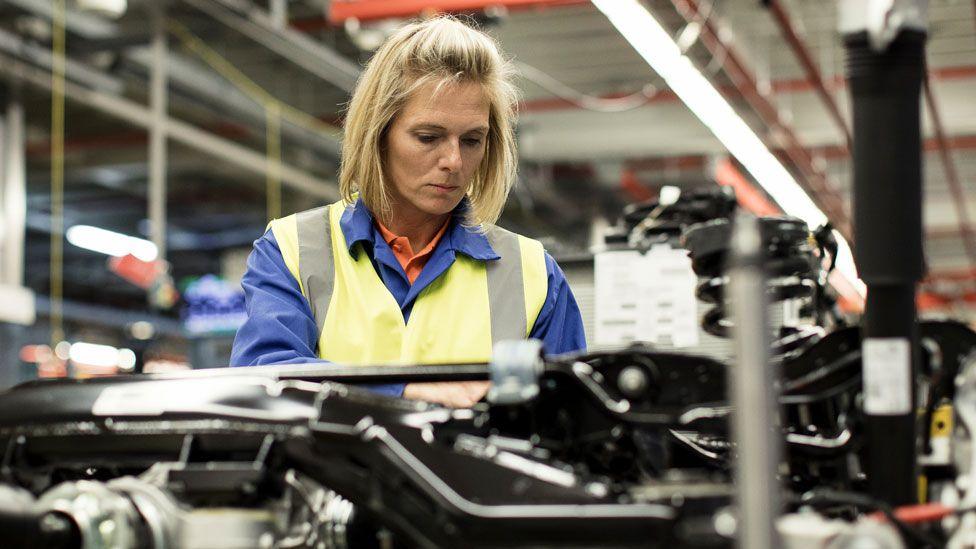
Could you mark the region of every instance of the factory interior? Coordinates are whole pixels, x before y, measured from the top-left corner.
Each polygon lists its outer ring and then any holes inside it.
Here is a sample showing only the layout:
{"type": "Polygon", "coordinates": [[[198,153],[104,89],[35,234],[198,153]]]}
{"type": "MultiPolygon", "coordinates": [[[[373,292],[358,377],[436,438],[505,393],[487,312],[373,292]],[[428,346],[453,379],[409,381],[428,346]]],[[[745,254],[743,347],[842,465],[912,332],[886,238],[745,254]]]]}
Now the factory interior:
{"type": "Polygon", "coordinates": [[[0,0],[0,547],[69,548],[641,547],[848,548],[976,547],[976,18],[974,0],[0,0]],[[487,48],[491,77],[450,67],[433,93],[424,83],[420,47],[444,54],[444,67],[475,65],[460,48],[487,48]],[[397,132],[418,112],[430,117],[410,152],[401,157],[397,132]],[[436,155],[436,173],[450,179],[413,191],[404,178],[436,155]],[[490,214],[485,188],[512,174],[490,214]],[[408,90],[389,103],[383,86],[408,90]],[[362,182],[376,165],[378,189],[362,182]]]}

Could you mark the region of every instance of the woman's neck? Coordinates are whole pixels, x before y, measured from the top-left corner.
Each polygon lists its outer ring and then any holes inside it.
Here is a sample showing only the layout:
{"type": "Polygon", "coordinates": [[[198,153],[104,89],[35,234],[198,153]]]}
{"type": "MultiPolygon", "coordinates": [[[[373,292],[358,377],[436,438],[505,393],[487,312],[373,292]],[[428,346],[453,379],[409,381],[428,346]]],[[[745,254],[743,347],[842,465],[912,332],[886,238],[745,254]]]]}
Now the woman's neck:
{"type": "Polygon", "coordinates": [[[391,219],[383,221],[385,227],[395,235],[406,237],[409,241],[414,253],[424,249],[432,240],[450,216],[450,213],[438,215],[434,215],[418,212],[418,215],[396,215],[391,219]]]}

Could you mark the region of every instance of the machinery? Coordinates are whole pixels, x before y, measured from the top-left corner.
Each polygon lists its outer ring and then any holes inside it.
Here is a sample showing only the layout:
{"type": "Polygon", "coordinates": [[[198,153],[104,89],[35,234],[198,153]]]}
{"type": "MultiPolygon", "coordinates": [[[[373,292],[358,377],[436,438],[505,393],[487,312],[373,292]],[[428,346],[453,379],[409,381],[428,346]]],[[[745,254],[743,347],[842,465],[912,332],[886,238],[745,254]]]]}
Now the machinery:
{"type": "MultiPolygon", "coordinates": [[[[85,380],[41,381],[24,384],[0,397],[3,510],[0,514],[6,547],[468,547],[601,546],[719,547],[731,545],[737,528],[732,475],[735,449],[728,430],[727,366],[712,360],[637,347],[619,352],[541,359],[537,343],[501,344],[491,365],[352,368],[270,367],[85,380]],[[468,411],[378,396],[352,384],[417,380],[462,380],[493,379],[490,400],[468,411]]],[[[922,323],[926,417],[939,417],[946,403],[954,403],[958,426],[948,434],[945,425],[927,438],[932,463],[925,469],[931,493],[958,511],[942,513],[957,527],[926,529],[859,518],[878,510],[899,513],[865,493],[861,360],[857,327],[834,331],[781,363],[784,457],[779,473],[786,512],[778,527],[786,546],[819,532],[836,539],[874,529],[907,546],[976,536],[969,475],[973,462],[971,410],[976,399],[976,333],[952,322],[922,323]]]]}
{"type": "MultiPolygon", "coordinates": [[[[858,263],[870,293],[863,323],[848,326],[835,314],[824,281],[837,253],[829,234],[789,218],[759,220],[735,215],[726,197],[693,196],[670,208],[670,236],[679,233],[704,281],[697,295],[714,306],[703,320],[706,331],[722,336],[735,335],[735,362],[637,345],[621,350],[545,358],[536,341],[499,343],[490,364],[345,367],[281,366],[95,379],[28,382],[0,395],[0,541],[3,547],[69,548],[622,547],[976,547],[976,332],[951,321],[917,322],[913,288],[922,273],[918,118],[905,115],[917,109],[924,44],[924,2],[911,0],[841,1],[842,29],[848,47],[854,117],[855,209],[858,263]],[[358,386],[366,383],[492,380],[488,401],[464,411],[379,396],[358,386]],[[798,315],[813,321],[768,330],[768,302],[796,301],[798,315]],[[888,253],[893,231],[903,254],[888,253]]],[[[627,241],[645,242],[667,208],[652,206],[627,212],[627,241]]]]}

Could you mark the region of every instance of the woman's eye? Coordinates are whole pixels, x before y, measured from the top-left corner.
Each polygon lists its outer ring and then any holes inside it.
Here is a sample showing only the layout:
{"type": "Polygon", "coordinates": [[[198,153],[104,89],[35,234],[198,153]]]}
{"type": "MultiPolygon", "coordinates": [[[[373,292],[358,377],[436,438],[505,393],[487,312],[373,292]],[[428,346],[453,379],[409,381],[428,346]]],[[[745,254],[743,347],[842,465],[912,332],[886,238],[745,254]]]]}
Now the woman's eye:
{"type": "Polygon", "coordinates": [[[479,138],[466,138],[461,141],[465,144],[465,145],[473,147],[479,146],[481,143],[481,139],[479,138]]]}
{"type": "Polygon", "coordinates": [[[435,142],[438,136],[426,134],[418,134],[417,139],[422,143],[428,144],[435,142]]]}

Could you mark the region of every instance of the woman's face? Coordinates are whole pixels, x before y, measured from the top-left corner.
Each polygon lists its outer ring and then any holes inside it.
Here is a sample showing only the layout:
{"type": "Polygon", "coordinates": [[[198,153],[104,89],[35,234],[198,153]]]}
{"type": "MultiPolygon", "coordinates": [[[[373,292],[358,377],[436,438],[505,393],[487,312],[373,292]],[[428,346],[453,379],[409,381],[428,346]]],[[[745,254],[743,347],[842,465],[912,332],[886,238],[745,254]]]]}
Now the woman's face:
{"type": "Polygon", "coordinates": [[[383,142],[385,175],[391,183],[390,190],[394,208],[394,221],[419,223],[433,217],[440,217],[452,211],[463,198],[484,155],[489,119],[489,106],[483,95],[481,86],[474,83],[446,84],[437,95],[432,95],[436,84],[429,84],[416,91],[389,127],[383,142]]]}

